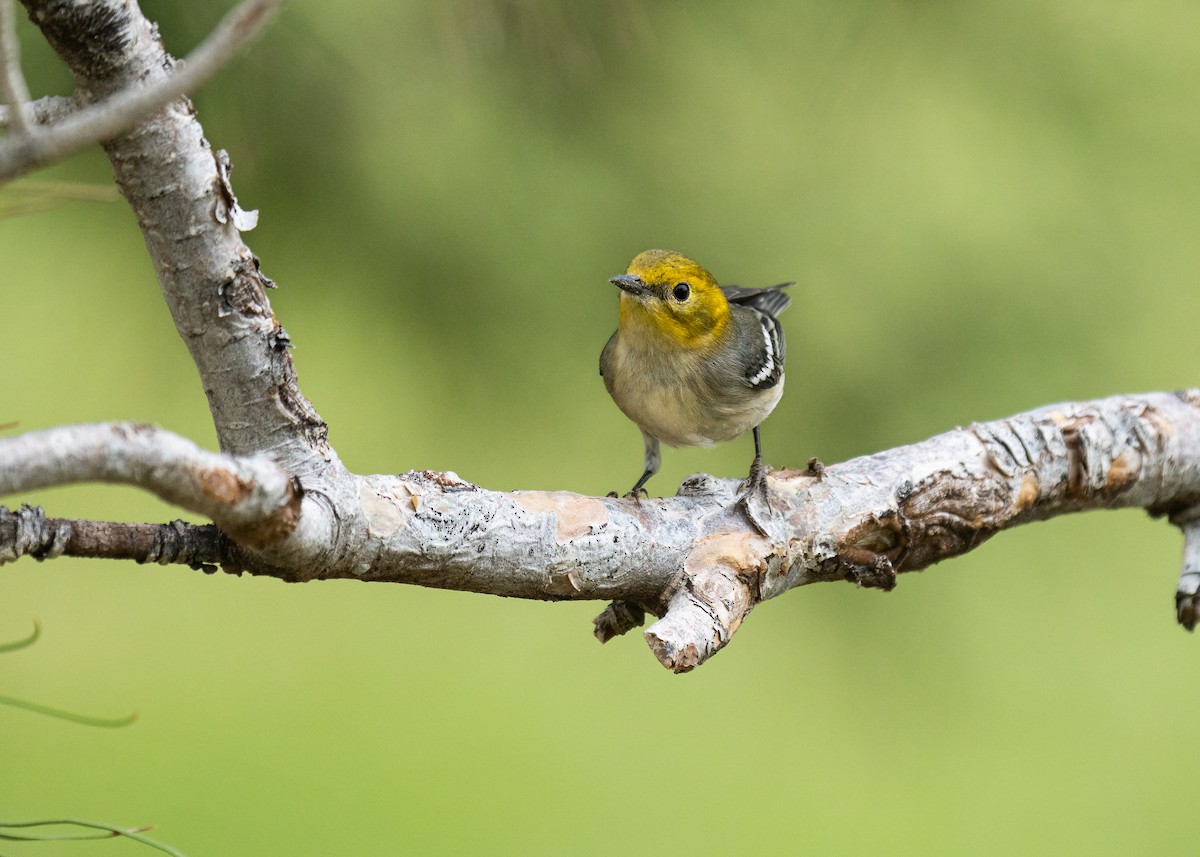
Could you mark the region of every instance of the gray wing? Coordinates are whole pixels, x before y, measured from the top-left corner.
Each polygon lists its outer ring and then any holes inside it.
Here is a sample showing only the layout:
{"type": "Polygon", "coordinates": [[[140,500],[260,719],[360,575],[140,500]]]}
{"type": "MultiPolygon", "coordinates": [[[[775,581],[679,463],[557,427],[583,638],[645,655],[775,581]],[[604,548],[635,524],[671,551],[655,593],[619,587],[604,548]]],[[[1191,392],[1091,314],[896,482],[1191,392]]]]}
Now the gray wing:
{"type": "Polygon", "coordinates": [[[744,341],[745,352],[743,356],[744,376],[747,384],[754,389],[765,389],[775,386],[783,375],[786,352],[786,342],[783,330],[777,317],[790,303],[790,298],[784,290],[794,283],[784,283],[772,287],[755,289],[732,286],[722,287],[723,293],[733,306],[744,308],[746,312],[739,314],[748,329],[744,341]]]}
{"type": "Polygon", "coordinates": [[[791,298],[784,290],[796,283],[789,282],[763,288],[747,288],[736,286],[722,286],[722,291],[730,303],[744,305],[764,313],[772,317],[776,317],[790,305],[791,298]]]}

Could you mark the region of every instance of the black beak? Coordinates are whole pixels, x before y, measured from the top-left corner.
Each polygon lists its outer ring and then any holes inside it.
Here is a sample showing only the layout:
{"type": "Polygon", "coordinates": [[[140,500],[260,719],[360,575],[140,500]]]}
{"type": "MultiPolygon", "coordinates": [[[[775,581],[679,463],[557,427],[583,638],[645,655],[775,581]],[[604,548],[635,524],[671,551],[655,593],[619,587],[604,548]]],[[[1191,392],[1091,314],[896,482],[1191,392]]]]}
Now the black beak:
{"type": "Polygon", "coordinates": [[[610,278],[609,282],[617,286],[624,291],[637,296],[642,295],[646,293],[646,285],[641,278],[631,274],[623,274],[610,278]]]}

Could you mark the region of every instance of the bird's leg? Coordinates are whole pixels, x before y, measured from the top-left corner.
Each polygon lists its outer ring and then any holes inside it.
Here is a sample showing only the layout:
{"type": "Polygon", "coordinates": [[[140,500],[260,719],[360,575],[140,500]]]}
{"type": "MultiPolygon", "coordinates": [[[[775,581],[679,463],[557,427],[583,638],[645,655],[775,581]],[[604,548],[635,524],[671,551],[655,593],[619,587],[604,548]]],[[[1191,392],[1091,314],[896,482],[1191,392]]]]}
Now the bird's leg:
{"type": "Polygon", "coordinates": [[[760,428],[756,426],[753,430],[755,454],[748,476],[740,488],[736,500],[736,505],[741,508],[752,525],[763,535],[773,539],[773,534],[767,529],[767,524],[772,522],[778,516],[770,502],[766,477],[769,469],[762,458],[761,447],[760,428]],[[764,510],[767,520],[765,524],[762,516],[764,510]]]}
{"type": "MultiPolygon", "coordinates": [[[[661,462],[660,446],[657,438],[643,431],[645,451],[644,462],[644,472],[629,492],[624,495],[625,499],[639,499],[642,493],[646,493],[643,486],[654,475],[658,472],[661,462]]],[[[613,491],[608,496],[613,497],[617,496],[613,491]]]]}
{"type": "Polygon", "coordinates": [[[768,469],[763,460],[761,449],[760,427],[756,426],[753,430],[753,436],[755,448],[755,456],[747,480],[747,487],[753,490],[760,490],[766,497],[766,477],[768,469]]]}
{"type": "Polygon", "coordinates": [[[644,447],[644,472],[626,496],[626,498],[638,499],[645,483],[658,471],[661,465],[661,457],[659,439],[643,431],[644,447]]]}
{"type": "Polygon", "coordinates": [[[654,475],[655,471],[651,469],[647,468],[632,488],[625,496],[626,499],[639,499],[641,493],[645,493],[644,484],[654,475]]]}

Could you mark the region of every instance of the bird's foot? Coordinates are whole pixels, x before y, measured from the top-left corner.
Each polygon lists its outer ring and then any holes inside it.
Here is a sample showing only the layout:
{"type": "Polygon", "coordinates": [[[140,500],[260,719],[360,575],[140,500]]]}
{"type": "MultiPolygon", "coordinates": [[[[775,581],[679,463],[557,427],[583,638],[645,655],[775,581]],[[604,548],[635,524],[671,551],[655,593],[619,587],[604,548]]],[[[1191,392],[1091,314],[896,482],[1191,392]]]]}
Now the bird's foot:
{"type": "Polygon", "coordinates": [[[615,491],[611,491],[606,494],[606,497],[611,498],[631,499],[635,501],[639,501],[644,497],[649,500],[649,494],[646,488],[639,488],[620,495],[615,491]]]}
{"type": "Polygon", "coordinates": [[[770,469],[759,456],[753,461],[748,477],[739,488],[734,505],[741,509],[750,523],[759,533],[773,541],[777,540],[782,527],[782,515],[771,505],[767,480],[767,475],[770,469]]]}

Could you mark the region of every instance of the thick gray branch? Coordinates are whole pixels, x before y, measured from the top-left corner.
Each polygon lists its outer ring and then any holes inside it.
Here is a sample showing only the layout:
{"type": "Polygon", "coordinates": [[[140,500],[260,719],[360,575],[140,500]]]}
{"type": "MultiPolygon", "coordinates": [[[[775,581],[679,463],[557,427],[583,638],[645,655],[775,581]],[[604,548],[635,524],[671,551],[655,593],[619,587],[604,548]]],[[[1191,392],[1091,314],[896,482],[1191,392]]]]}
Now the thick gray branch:
{"type": "MultiPolygon", "coordinates": [[[[298,527],[289,537],[242,557],[245,570],[295,581],[336,578],[396,582],[546,600],[602,599],[617,602],[598,618],[597,633],[603,640],[631,628],[645,611],[661,617],[645,634],[660,662],[676,671],[688,671],[725,646],[755,604],[811,582],[846,580],[860,586],[891,589],[898,575],[971,550],[1002,529],[1086,509],[1143,507],[1188,529],[1200,504],[1200,390],[1175,394],[1150,394],[1052,406],[1005,419],[954,430],[923,442],[830,466],[774,472],[768,480],[780,538],[768,541],[732,505],[738,482],[697,475],[686,481],[677,497],[643,501],[587,497],[565,492],[492,492],[445,473],[415,472],[397,476],[346,476],[354,486],[354,501],[333,503],[322,484],[307,484],[298,527]]],[[[1195,537],[1190,531],[1181,599],[1194,595],[1195,537]]],[[[27,485],[29,478],[0,477],[0,491],[27,485]]],[[[15,462],[0,445],[0,473],[15,462]]],[[[108,455],[125,459],[130,451],[109,447],[108,455]]],[[[119,464],[95,465],[104,472],[119,464]]]]}
{"type": "MultiPolygon", "coordinates": [[[[665,666],[688,670],[721,648],[755,604],[801,584],[844,579],[866,587],[892,589],[898,572],[917,570],[972,549],[1002,529],[1085,509],[1140,507],[1165,515],[1200,503],[1200,391],[1056,405],[1006,419],[962,428],[923,442],[824,468],[773,473],[769,483],[783,536],[769,543],[730,508],[737,482],[696,476],[684,483],[679,497],[639,502],[556,493],[484,491],[441,473],[360,479],[360,521],[342,515],[346,550],[325,574],[551,599],[607,598],[630,603],[663,617],[645,636],[665,666]]],[[[610,610],[600,617],[602,639],[629,627],[610,610]]]]}

